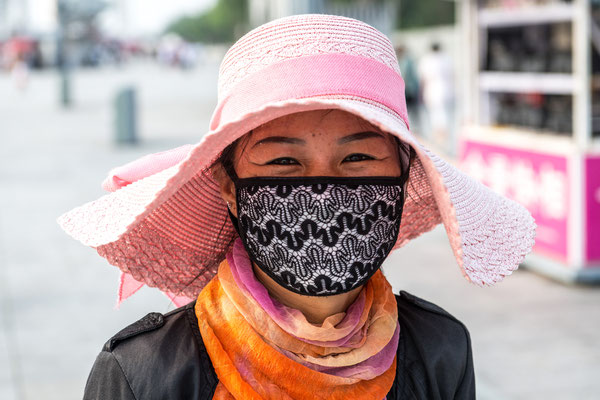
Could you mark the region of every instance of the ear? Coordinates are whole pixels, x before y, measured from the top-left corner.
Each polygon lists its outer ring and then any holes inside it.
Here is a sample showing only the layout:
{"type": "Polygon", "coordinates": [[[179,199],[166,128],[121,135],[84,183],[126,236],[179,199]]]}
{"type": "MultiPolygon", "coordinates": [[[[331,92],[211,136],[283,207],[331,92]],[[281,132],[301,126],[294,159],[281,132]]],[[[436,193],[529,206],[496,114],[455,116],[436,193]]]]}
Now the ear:
{"type": "Polygon", "coordinates": [[[235,186],[233,182],[220,163],[211,168],[211,172],[213,176],[219,185],[220,191],[221,196],[228,206],[233,215],[237,218],[237,212],[236,195],[235,186]]]}

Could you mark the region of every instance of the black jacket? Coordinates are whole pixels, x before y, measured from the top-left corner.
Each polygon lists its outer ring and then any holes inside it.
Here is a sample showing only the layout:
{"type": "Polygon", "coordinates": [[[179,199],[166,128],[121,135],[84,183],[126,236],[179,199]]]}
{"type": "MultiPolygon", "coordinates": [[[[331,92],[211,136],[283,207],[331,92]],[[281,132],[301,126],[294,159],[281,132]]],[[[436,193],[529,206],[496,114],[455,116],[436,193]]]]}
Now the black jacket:
{"type": "MultiPolygon", "coordinates": [[[[140,400],[163,399],[211,399],[218,381],[200,334],[194,310],[195,302],[166,314],[152,313],[121,331],[107,342],[95,362],[86,385],[84,399],[135,399],[140,400]]],[[[386,399],[475,399],[475,385],[470,336],[464,325],[438,306],[403,291],[397,298],[400,334],[397,358],[397,376],[386,399]]]]}

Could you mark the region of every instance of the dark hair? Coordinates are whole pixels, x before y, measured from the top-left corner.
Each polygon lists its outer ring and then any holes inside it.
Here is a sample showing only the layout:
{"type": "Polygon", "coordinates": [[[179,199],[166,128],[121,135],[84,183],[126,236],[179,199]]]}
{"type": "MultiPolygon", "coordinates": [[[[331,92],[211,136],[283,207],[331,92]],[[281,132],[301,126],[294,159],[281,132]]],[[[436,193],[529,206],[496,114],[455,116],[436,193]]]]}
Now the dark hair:
{"type": "MultiPolygon", "coordinates": [[[[235,176],[236,174],[234,166],[234,155],[238,145],[242,138],[247,135],[244,135],[231,143],[225,148],[211,166],[210,168],[212,171],[215,167],[220,168],[230,176],[235,176]]],[[[251,130],[248,134],[251,134],[251,130]]]]}
{"type": "Polygon", "coordinates": [[[394,137],[398,147],[400,158],[401,164],[404,159],[408,160],[407,165],[401,165],[402,172],[406,170],[406,168],[410,168],[413,164],[416,154],[412,146],[407,143],[403,142],[395,136],[394,137]],[[402,157],[403,154],[406,157],[402,157]]]}

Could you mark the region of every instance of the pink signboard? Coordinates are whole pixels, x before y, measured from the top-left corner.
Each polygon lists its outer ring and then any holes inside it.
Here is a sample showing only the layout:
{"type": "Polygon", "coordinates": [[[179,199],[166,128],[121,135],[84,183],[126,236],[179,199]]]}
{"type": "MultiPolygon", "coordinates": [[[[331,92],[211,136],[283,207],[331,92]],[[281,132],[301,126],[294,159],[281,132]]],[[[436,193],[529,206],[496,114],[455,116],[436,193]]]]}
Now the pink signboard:
{"type": "Polygon", "coordinates": [[[586,192],[585,196],[586,210],[586,261],[591,262],[600,262],[600,156],[587,156],[585,163],[585,171],[586,192]]]}
{"type": "Polygon", "coordinates": [[[563,262],[567,261],[568,252],[567,239],[567,226],[569,206],[569,187],[566,157],[487,144],[465,139],[461,144],[460,169],[488,186],[497,192],[522,204],[530,211],[537,224],[535,251],[563,262]]]}

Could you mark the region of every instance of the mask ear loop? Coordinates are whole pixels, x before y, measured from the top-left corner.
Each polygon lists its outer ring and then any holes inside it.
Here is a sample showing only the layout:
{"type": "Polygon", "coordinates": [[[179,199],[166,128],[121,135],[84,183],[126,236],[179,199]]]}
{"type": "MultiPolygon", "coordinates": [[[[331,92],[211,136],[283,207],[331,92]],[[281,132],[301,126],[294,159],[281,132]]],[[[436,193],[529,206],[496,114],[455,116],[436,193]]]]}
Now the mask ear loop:
{"type": "MultiPolygon", "coordinates": [[[[236,183],[238,182],[239,178],[234,168],[233,163],[227,163],[226,165],[222,165],[225,171],[234,184],[236,192],[236,198],[237,196],[237,188],[236,183]]],[[[238,218],[231,212],[230,203],[227,203],[227,209],[230,220],[239,237],[240,234],[238,218]]]]}
{"type": "Polygon", "coordinates": [[[238,235],[239,237],[240,235],[240,233],[238,219],[234,216],[229,207],[227,209],[230,220],[238,235]]]}

